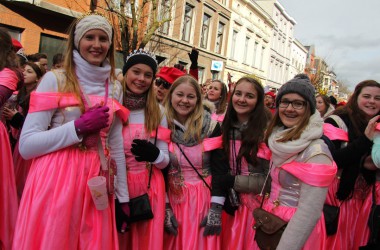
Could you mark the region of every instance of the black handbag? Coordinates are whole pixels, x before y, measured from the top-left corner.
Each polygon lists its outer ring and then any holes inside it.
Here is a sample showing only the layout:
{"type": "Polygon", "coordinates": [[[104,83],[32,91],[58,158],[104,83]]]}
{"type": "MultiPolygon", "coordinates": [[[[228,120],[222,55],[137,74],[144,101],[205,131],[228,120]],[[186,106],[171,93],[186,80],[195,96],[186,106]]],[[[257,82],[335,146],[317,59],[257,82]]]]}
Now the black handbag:
{"type": "Polygon", "coordinates": [[[130,210],[130,215],[127,222],[131,223],[146,220],[152,219],[154,216],[151,207],[148,194],[146,193],[142,195],[131,199],[130,200],[129,204],[130,210]]]}
{"type": "Polygon", "coordinates": [[[327,235],[333,235],[337,232],[338,222],[339,222],[340,206],[336,206],[325,204],[324,203],[323,210],[324,218],[325,222],[325,226],[327,235]]]}

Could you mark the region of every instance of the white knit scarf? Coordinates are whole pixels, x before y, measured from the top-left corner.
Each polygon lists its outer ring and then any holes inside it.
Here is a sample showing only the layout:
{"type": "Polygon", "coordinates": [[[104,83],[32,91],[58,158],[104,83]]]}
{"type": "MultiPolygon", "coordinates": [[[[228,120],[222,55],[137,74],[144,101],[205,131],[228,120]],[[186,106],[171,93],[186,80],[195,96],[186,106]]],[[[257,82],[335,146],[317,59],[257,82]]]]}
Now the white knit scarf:
{"type": "Polygon", "coordinates": [[[272,152],[272,161],[274,166],[278,167],[286,162],[290,162],[296,158],[298,154],[308,147],[313,140],[321,138],[323,131],[323,120],[320,116],[319,112],[315,112],[309,119],[309,123],[304,130],[301,135],[299,139],[285,142],[278,142],[276,141],[284,136],[291,128],[284,129],[284,127],[275,127],[273,131],[268,140],[268,145],[272,152]]]}

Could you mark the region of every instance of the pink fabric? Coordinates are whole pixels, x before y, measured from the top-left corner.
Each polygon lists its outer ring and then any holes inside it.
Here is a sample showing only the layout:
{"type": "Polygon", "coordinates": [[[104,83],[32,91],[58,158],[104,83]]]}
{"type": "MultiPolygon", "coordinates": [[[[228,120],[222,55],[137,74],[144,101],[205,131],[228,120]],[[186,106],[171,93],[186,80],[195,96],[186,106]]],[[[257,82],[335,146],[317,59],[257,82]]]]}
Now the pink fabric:
{"type": "Polygon", "coordinates": [[[17,85],[19,81],[19,79],[14,71],[8,68],[4,68],[1,72],[0,70],[0,84],[6,87],[11,90],[15,91],[17,89],[17,85]]]}
{"type": "Polygon", "coordinates": [[[0,224],[0,249],[11,249],[12,245],[12,240],[16,222],[18,207],[17,196],[13,164],[12,156],[9,139],[5,126],[0,121],[0,190],[0,217],[1,215],[0,224]]]}
{"type": "MultiPolygon", "coordinates": [[[[158,134],[157,139],[160,140],[164,141],[168,143],[170,143],[171,139],[171,130],[167,128],[165,128],[161,126],[159,126],[158,129],[158,134]]],[[[151,136],[151,138],[155,138],[156,132],[157,131],[152,131],[151,136]]]]}
{"type": "Polygon", "coordinates": [[[376,126],[376,130],[380,130],[380,124],[379,122],[376,126]]]}
{"type": "Polygon", "coordinates": [[[264,143],[260,143],[259,148],[257,155],[257,157],[268,160],[272,159],[271,158],[272,154],[268,146],[264,143]]]}
{"type": "MultiPolygon", "coordinates": [[[[174,145],[175,149],[174,153],[179,162],[182,180],[183,181],[174,187],[180,191],[175,194],[170,189],[168,193],[169,200],[173,209],[173,212],[178,222],[178,235],[175,236],[164,233],[164,249],[189,250],[197,249],[198,250],[217,250],[221,248],[221,236],[213,236],[205,237],[203,236],[204,228],[200,228],[200,223],[207,214],[210,206],[210,202],[211,198],[209,189],[205,185],[182,155],[176,144],[174,145]]],[[[203,163],[202,144],[191,147],[180,146],[198,171],[198,172],[202,173],[203,163]]],[[[210,186],[211,181],[211,176],[209,176],[204,178],[210,186]]],[[[169,174],[169,182],[173,181],[169,174]]]]}
{"type": "Polygon", "coordinates": [[[223,122],[225,115],[226,114],[217,115],[219,114],[214,113],[211,115],[211,119],[221,123],[222,122],[223,122]]]}
{"type": "MultiPolygon", "coordinates": [[[[152,165],[153,169],[150,189],[147,188],[148,185],[149,171],[145,162],[137,162],[131,151],[131,146],[133,139],[137,138],[142,139],[152,138],[155,133],[147,136],[143,124],[129,124],[123,128],[124,148],[126,157],[128,190],[131,198],[139,196],[145,193],[148,193],[154,216],[153,220],[138,222],[131,225],[130,231],[125,234],[119,234],[119,246],[121,250],[137,249],[142,250],[156,249],[161,250],[163,247],[164,223],[165,209],[165,185],[162,173],[152,165]]],[[[158,130],[158,138],[161,137],[160,131],[166,132],[163,128],[158,130]]],[[[168,135],[164,133],[164,138],[168,135]]]]}
{"type": "Polygon", "coordinates": [[[210,151],[215,149],[222,148],[222,136],[218,136],[218,137],[209,138],[205,138],[203,141],[203,151],[206,152],[210,151]]]}
{"type": "Polygon", "coordinates": [[[98,151],[82,151],[78,148],[73,146],[34,159],[26,183],[17,220],[13,249],[65,249],[69,250],[76,249],[117,249],[117,233],[114,218],[114,196],[109,197],[110,206],[102,211],[96,210],[87,183],[89,179],[99,174],[100,166],[98,151]]]}
{"type": "Polygon", "coordinates": [[[32,159],[28,160],[23,159],[19,152],[19,141],[17,141],[17,142],[14,149],[13,156],[14,169],[16,182],[17,192],[18,201],[20,202],[24,188],[27,177],[32,163],[32,159]]]}
{"type": "Polygon", "coordinates": [[[119,250],[126,250],[133,249],[146,250],[155,249],[159,250],[163,248],[164,223],[165,209],[165,183],[161,171],[153,166],[153,169],[151,181],[151,188],[147,189],[149,175],[149,171],[145,168],[143,172],[128,172],[128,186],[130,197],[133,198],[143,194],[147,192],[149,197],[153,212],[154,218],[150,220],[134,223],[130,225],[130,231],[125,234],[119,234],[119,250]]]}
{"type": "MultiPolygon", "coordinates": [[[[365,246],[369,240],[370,232],[368,225],[369,216],[371,211],[371,207],[373,202],[372,194],[372,190],[371,190],[364,201],[362,206],[358,215],[357,223],[355,228],[354,239],[354,249],[358,249],[361,246],[365,246]]],[[[375,184],[375,194],[376,204],[380,206],[380,183],[378,180],[375,184]]]]}
{"type": "Polygon", "coordinates": [[[308,163],[296,162],[295,161],[282,165],[281,168],[288,172],[307,184],[314,186],[325,187],[329,186],[332,182],[337,172],[337,168],[335,164],[333,166],[325,164],[308,163]]]}
{"type": "Polygon", "coordinates": [[[326,123],[323,124],[323,129],[324,135],[325,135],[331,140],[335,140],[348,141],[348,133],[342,129],[336,127],[330,124],[326,123]]]}
{"type": "Polygon", "coordinates": [[[363,202],[363,198],[356,189],[353,198],[345,201],[343,203],[336,198],[336,193],[338,189],[339,185],[339,180],[337,176],[331,185],[330,184],[325,204],[326,203],[331,205],[338,206],[341,204],[337,232],[335,235],[329,236],[327,238],[326,245],[326,249],[354,249],[355,228],[357,223],[363,202]]]}
{"type": "MultiPolygon", "coordinates": [[[[78,106],[79,102],[77,98],[74,94],[67,93],[47,92],[37,92],[33,91],[31,94],[30,99],[29,113],[54,109],[59,108],[63,108],[73,106],[78,106]]],[[[130,111],[123,106],[115,99],[111,98],[112,99],[108,99],[107,106],[117,114],[123,122],[126,122],[129,116],[130,111]]],[[[88,95],[89,98],[92,105],[91,106],[98,103],[99,104],[104,102],[104,96],[96,96],[88,95]]]]}

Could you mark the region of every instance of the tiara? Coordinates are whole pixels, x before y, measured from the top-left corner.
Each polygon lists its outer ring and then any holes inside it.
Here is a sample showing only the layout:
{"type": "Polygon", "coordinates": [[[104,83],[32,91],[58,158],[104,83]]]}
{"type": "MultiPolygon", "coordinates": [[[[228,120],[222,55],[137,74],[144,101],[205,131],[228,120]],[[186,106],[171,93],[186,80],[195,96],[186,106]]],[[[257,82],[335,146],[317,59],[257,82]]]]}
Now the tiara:
{"type": "Polygon", "coordinates": [[[95,11],[89,11],[85,13],[77,18],[77,22],[78,22],[84,18],[88,16],[95,15],[100,16],[104,18],[110,23],[111,23],[108,17],[107,17],[102,13],[95,11]]]}
{"type": "Polygon", "coordinates": [[[27,63],[28,60],[24,52],[24,50],[25,49],[21,48],[15,53],[18,55],[24,58],[26,61],[27,63]]]}
{"type": "Polygon", "coordinates": [[[135,50],[128,55],[126,59],[126,63],[131,57],[138,55],[141,55],[148,56],[153,59],[156,63],[157,64],[158,64],[155,54],[152,53],[144,50],[141,48],[137,50],[135,50]]]}

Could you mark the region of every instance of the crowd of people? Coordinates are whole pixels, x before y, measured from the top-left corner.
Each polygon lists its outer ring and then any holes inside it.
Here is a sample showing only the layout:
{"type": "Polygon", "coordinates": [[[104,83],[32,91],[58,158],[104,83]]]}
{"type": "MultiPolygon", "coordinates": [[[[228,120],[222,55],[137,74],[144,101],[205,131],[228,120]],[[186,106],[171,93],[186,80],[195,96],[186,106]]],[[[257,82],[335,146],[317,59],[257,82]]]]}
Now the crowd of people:
{"type": "Polygon", "coordinates": [[[0,153],[0,249],[242,249],[380,249],[380,124],[380,83],[374,80],[365,80],[357,84],[347,104],[337,107],[336,99],[318,94],[307,75],[299,74],[282,85],[277,91],[264,89],[259,79],[248,75],[233,82],[229,73],[226,85],[222,79],[207,80],[203,85],[198,80],[198,50],[193,48],[189,55],[191,63],[189,73],[180,65],[159,67],[154,54],[141,48],[129,54],[122,69],[115,68],[114,29],[103,15],[93,13],[77,19],[71,25],[65,53],[55,55],[49,71],[46,54],[23,55],[21,44],[0,27],[0,153]],[[99,196],[89,189],[89,181],[105,173],[107,186],[105,197],[106,206],[100,209],[96,202],[99,196]],[[284,222],[281,227],[269,233],[263,229],[269,221],[260,217],[259,212],[284,222]],[[134,218],[136,213],[149,209],[153,216],[134,218]],[[131,204],[143,197],[148,197],[140,207],[131,204]],[[262,233],[268,233],[263,242],[262,233]]]}

